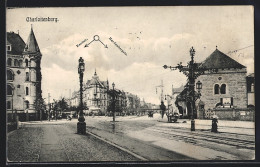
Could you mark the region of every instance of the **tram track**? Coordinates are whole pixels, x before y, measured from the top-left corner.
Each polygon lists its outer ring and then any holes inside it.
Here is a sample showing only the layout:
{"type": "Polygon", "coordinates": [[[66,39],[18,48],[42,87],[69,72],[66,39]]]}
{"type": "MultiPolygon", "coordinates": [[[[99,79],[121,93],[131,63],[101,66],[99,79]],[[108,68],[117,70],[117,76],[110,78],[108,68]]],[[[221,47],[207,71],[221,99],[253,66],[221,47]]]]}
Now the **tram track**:
{"type": "Polygon", "coordinates": [[[235,136],[231,137],[226,135],[224,136],[217,136],[217,134],[207,134],[199,132],[190,132],[180,129],[170,129],[157,127],[153,127],[151,128],[147,128],[146,130],[162,134],[166,136],[170,139],[175,140],[180,140],[186,142],[193,143],[197,143],[203,141],[207,141],[207,142],[227,145],[234,146],[241,148],[253,150],[255,149],[255,142],[249,139],[248,140],[244,139],[239,139],[239,137],[235,136]]]}

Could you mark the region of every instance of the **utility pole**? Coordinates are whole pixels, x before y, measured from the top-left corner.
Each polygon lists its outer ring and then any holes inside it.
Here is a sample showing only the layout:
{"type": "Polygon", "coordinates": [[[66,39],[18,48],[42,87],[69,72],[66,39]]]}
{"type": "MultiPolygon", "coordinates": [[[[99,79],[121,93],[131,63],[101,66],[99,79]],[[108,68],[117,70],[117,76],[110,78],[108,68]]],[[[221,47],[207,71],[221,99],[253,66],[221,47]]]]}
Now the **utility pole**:
{"type": "Polygon", "coordinates": [[[50,97],[50,93],[48,93],[48,107],[49,105],[48,112],[48,119],[50,122],[50,109],[51,111],[50,99],[51,95],[50,97]]]}

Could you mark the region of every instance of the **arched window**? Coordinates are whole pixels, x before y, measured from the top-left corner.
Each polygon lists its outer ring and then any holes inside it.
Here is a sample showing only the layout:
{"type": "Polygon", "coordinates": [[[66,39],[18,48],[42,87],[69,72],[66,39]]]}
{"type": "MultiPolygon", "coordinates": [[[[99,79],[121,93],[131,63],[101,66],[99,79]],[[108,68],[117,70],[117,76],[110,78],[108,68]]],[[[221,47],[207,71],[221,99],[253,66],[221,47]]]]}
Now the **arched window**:
{"type": "Polygon", "coordinates": [[[215,84],[214,89],[214,94],[219,94],[219,85],[217,84],[215,84]]]}
{"type": "Polygon", "coordinates": [[[25,109],[28,109],[29,107],[29,101],[25,101],[25,109]]]}
{"type": "Polygon", "coordinates": [[[25,66],[28,67],[28,60],[26,58],[25,62],[25,66]]]}
{"type": "Polygon", "coordinates": [[[19,60],[18,66],[21,67],[23,66],[23,61],[21,60],[19,60]]]}
{"type": "Polygon", "coordinates": [[[26,95],[29,95],[29,89],[30,88],[26,87],[26,95]]]}
{"type": "Polygon", "coordinates": [[[14,76],[12,71],[11,70],[7,70],[7,80],[12,80],[10,81],[14,80],[14,77],[12,76],[14,76]]]}
{"type": "Polygon", "coordinates": [[[17,59],[15,59],[14,62],[14,66],[19,66],[19,63],[17,59]]]}
{"type": "Polygon", "coordinates": [[[7,85],[7,95],[13,95],[13,89],[11,85],[7,85]]]}
{"type": "Polygon", "coordinates": [[[29,72],[26,72],[26,81],[29,81],[29,72]]]}
{"type": "Polygon", "coordinates": [[[226,94],[226,84],[222,84],[220,90],[221,95],[222,94],[226,94]]]}
{"type": "Polygon", "coordinates": [[[10,58],[7,59],[7,64],[8,66],[12,66],[12,59],[10,58]]]}

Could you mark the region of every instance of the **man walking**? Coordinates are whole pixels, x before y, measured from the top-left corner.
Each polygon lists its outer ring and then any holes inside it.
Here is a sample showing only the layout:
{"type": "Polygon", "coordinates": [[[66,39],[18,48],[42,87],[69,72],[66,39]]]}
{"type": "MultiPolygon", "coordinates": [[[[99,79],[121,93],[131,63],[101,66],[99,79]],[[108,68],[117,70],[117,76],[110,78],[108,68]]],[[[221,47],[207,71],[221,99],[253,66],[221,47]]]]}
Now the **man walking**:
{"type": "Polygon", "coordinates": [[[165,113],[166,107],[167,106],[165,106],[163,101],[161,101],[160,110],[161,108],[162,120],[163,118],[165,113]]]}

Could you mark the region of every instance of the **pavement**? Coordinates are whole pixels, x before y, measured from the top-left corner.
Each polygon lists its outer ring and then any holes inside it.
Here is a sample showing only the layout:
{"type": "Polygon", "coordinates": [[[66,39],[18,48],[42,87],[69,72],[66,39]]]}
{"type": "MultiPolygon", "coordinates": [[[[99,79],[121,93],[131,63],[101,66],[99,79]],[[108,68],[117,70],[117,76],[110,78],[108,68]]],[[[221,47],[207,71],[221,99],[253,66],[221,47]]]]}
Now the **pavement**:
{"type": "MultiPolygon", "coordinates": [[[[235,121],[219,120],[218,127],[218,133],[214,133],[210,132],[211,126],[211,120],[203,120],[195,119],[196,132],[190,132],[190,120],[179,119],[176,123],[168,123],[166,116],[162,119],[160,114],[155,113],[152,119],[147,116],[124,116],[116,117],[116,122],[112,122],[112,117],[99,116],[91,117],[86,117],[87,129],[92,133],[106,140],[122,146],[127,149],[150,160],[203,160],[253,160],[255,157],[254,142],[247,145],[253,149],[244,148],[237,146],[218,143],[219,141],[229,137],[238,138],[243,141],[255,139],[255,123],[247,121],[235,121]],[[145,149],[151,150],[150,158],[145,149]],[[207,139],[216,140],[216,143],[212,144],[213,143],[207,139]],[[135,128],[140,125],[139,129],[135,128]],[[185,137],[181,136],[185,133],[185,137]],[[109,129],[111,125],[112,129],[109,129]]],[[[88,143],[81,135],[76,135],[72,132],[76,125],[77,119],[72,119],[72,121],[63,120],[51,121],[42,121],[20,122],[20,129],[7,134],[9,143],[16,142],[24,142],[18,147],[27,147],[20,149],[28,152],[27,159],[30,162],[45,162],[52,157],[51,161],[65,161],[86,160],[86,157],[75,157],[76,150],[65,153],[63,148],[71,148],[68,143],[72,142],[77,142],[77,149],[84,148],[88,150],[92,147],[81,144],[88,143]],[[64,129],[65,132],[53,131],[50,125],[56,125],[64,129]],[[30,144],[26,143],[26,140],[33,141],[38,141],[33,148],[29,148],[30,144]],[[26,129],[28,126],[34,128],[31,130],[26,129]],[[43,125],[50,128],[41,129],[43,125]],[[16,136],[22,136],[18,139],[14,139],[16,136]],[[23,134],[28,136],[23,138],[23,134]],[[62,147],[59,143],[62,142],[62,147]],[[28,134],[33,133],[32,136],[28,134]],[[70,134],[69,136],[64,134],[70,134]]],[[[15,160],[22,161],[25,155],[15,154],[14,150],[16,146],[9,144],[9,152],[15,160]]],[[[110,158],[106,153],[101,155],[92,148],[92,153],[98,155],[96,160],[115,160],[110,158]]],[[[136,160],[136,158],[128,154],[119,159],[115,159],[119,161],[127,159],[132,160],[136,160]]],[[[117,154],[118,151],[114,150],[111,155],[117,154]]],[[[96,159],[93,156],[88,159],[96,159]]],[[[102,146],[103,149],[108,146],[102,146]]]]}
{"type": "Polygon", "coordinates": [[[75,133],[76,128],[72,129],[64,125],[72,122],[61,120],[56,121],[41,121],[27,122],[20,124],[23,126],[19,129],[7,134],[7,163],[18,162],[68,162],[99,161],[135,161],[140,160],[132,155],[128,153],[101,140],[97,140],[97,138],[91,135],[79,135],[75,133]]]}
{"type": "MultiPolygon", "coordinates": [[[[191,124],[190,120],[186,119],[180,119],[175,123],[169,123],[166,116],[162,119],[160,114],[155,113],[152,119],[147,116],[134,116],[116,117],[116,121],[121,122],[131,121],[136,122],[144,122],[148,121],[150,122],[154,122],[154,125],[140,130],[127,129],[127,128],[123,130],[123,133],[132,138],[147,142],[156,146],[172,151],[174,150],[175,152],[189,157],[193,159],[202,160],[253,160],[255,157],[255,149],[245,149],[237,146],[232,145],[218,144],[218,140],[222,140],[229,137],[235,142],[236,138],[239,138],[242,146],[243,146],[243,141],[247,141],[249,139],[254,141],[255,137],[255,123],[248,121],[238,121],[218,120],[218,133],[211,132],[211,120],[205,120],[195,119],[195,123],[196,131],[192,132],[190,130],[191,124]],[[198,140],[188,142],[181,139],[172,138],[171,136],[178,134],[183,135],[185,131],[186,135],[185,137],[193,139],[193,138],[204,136],[206,136],[204,141],[200,143],[198,140]],[[216,138],[216,143],[207,142],[208,138],[216,138]],[[163,136],[162,131],[168,135],[163,136]],[[179,132],[175,130],[182,130],[179,132]],[[157,130],[157,133],[153,132],[157,130]]],[[[113,117],[95,117],[96,121],[111,121],[113,117]]],[[[109,140],[115,140],[114,137],[109,138],[109,135],[103,135],[97,131],[93,132],[96,133],[109,140]]],[[[246,145],[251,148],[255,148],[255,143],[246,145]]],[[[91,121],[88,121],[89,125],[91,127],[91,121]]],[[[98,126],[94,124],[92,126],[98,126]]],[[[86,121],[88,120],[87,116],[86,121]]]]}

